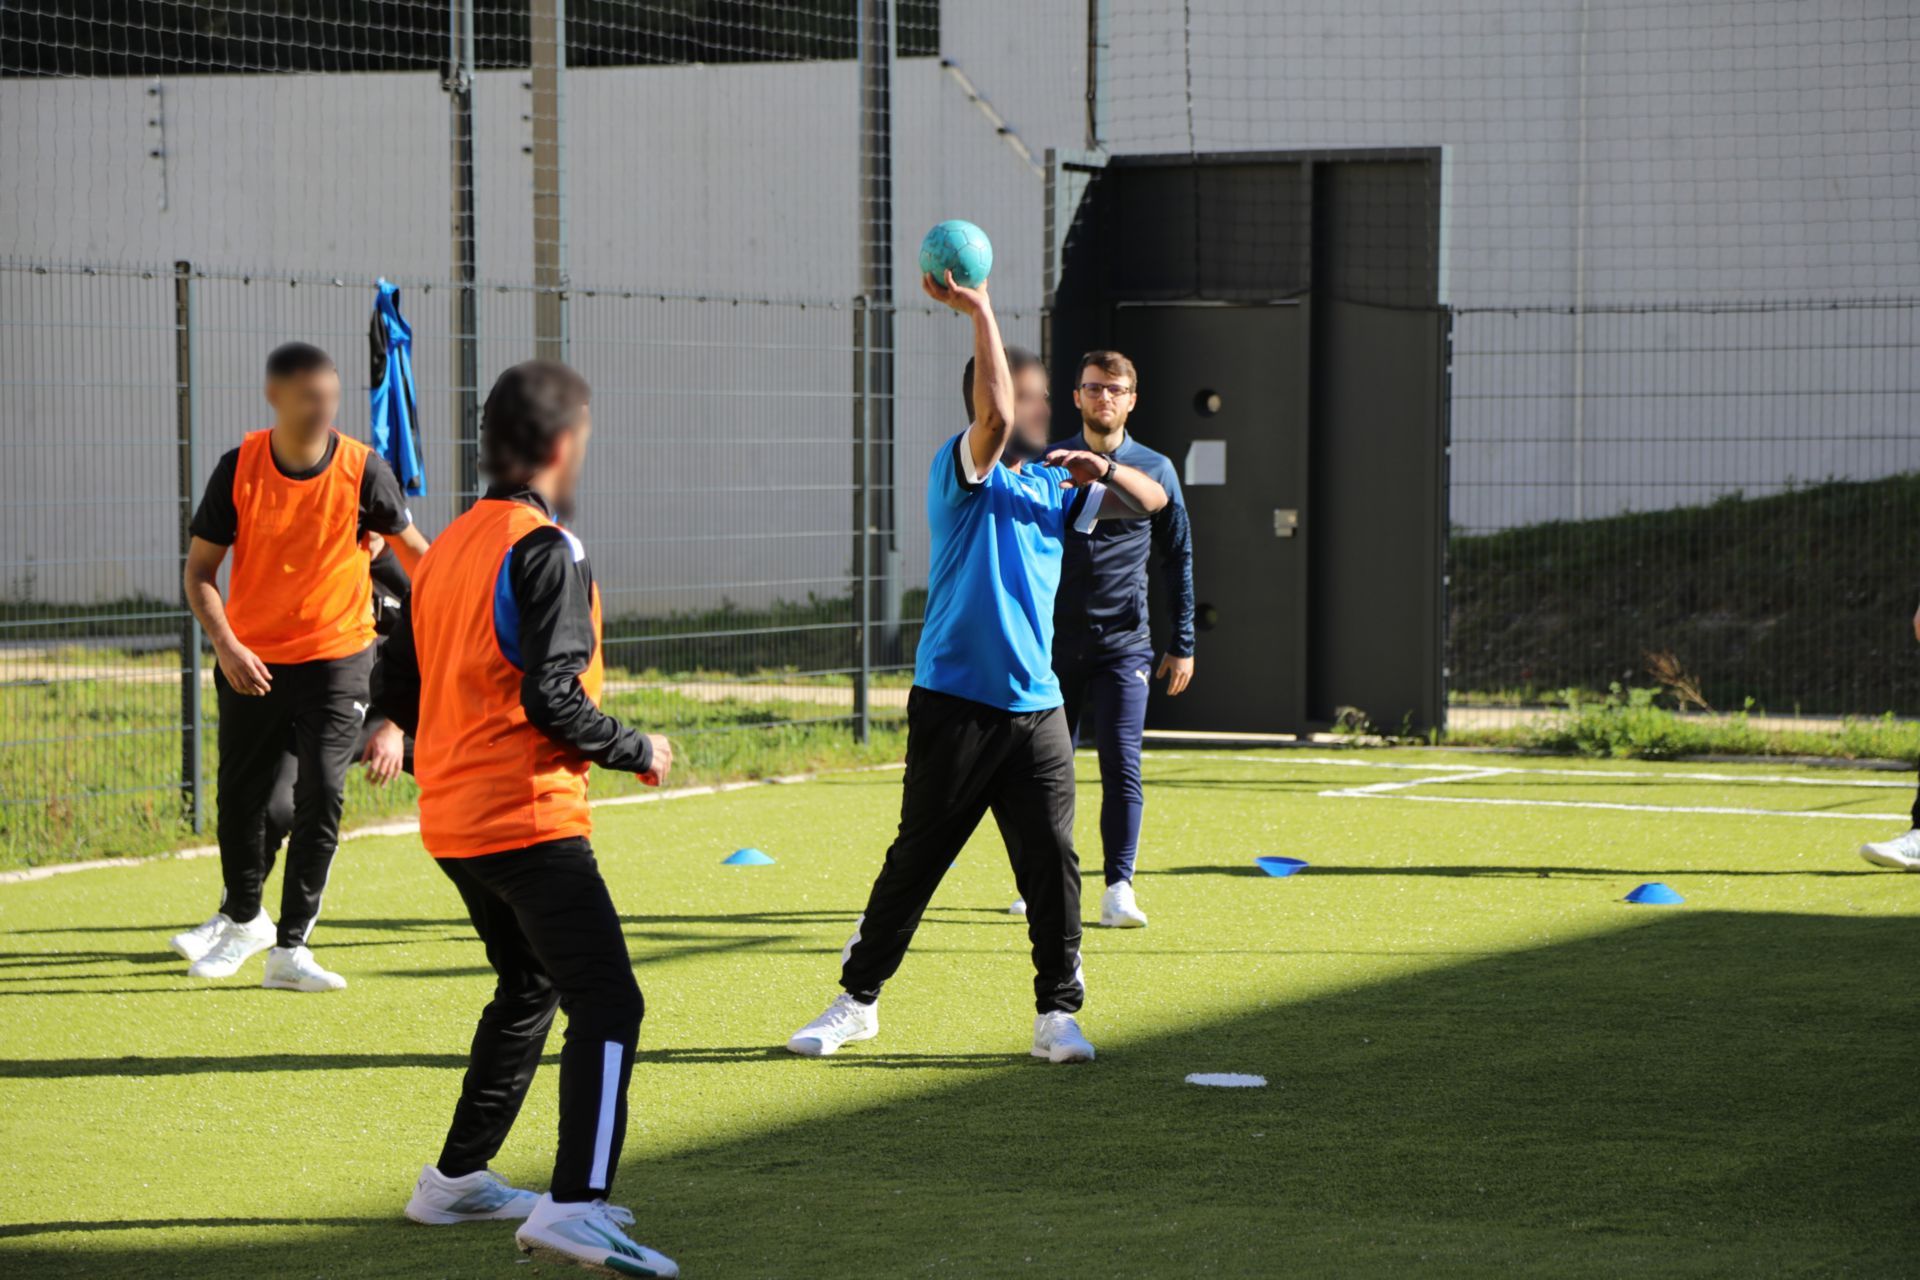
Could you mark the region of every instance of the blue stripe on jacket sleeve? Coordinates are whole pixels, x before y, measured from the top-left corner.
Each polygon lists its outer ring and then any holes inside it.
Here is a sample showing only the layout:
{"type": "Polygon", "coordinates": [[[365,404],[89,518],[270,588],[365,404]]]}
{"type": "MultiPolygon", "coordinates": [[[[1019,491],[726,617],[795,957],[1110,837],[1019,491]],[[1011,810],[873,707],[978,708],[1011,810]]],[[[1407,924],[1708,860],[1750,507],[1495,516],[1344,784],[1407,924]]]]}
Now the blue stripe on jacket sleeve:
{"type": "Polygon", "coordinates": [[[515,668],[525,670],[520,648],[520,617],[518,604],[512,589],[511,570],[514,548],[510,547],[501,564],[495,583],[493,617],[496,638],[502,653],[515,668]]]}

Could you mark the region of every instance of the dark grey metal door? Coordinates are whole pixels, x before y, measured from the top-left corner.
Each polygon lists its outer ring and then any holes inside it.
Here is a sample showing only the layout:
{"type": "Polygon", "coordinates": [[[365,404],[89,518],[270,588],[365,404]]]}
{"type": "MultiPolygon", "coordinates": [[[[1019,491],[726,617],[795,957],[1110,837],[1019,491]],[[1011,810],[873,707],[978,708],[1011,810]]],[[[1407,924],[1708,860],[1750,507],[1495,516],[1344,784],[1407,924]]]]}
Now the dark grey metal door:
{"type": "MultiPolygon", "coordinates": [[[[1300,729],[1306,720],[1308,554],[1309,306],[1301,302],[1271,305],[1121,304],[1114,312],[1115,345],[1137,362],[1142,393],[1132,421],[1139,441],[1169,456],[1181,476],[1193,528],[1198,639],[1195,681],[1184,695],[1168,699],[1157,681],[1149,710],[1150,727],[1277,733],[1300,729]]],[[[1157,640],[1165,635],[1164,603],[1156,582],[1152,595],[1157,640]]]]}

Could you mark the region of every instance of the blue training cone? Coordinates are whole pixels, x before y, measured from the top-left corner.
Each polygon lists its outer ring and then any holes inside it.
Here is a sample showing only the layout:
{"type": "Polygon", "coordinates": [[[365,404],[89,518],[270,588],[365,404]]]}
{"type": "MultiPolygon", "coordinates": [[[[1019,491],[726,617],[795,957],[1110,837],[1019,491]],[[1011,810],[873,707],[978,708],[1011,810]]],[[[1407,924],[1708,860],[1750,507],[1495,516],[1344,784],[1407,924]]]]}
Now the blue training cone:
{"type": "Polygon", "coordinates": [[[1625,898],[1626,903],[1641,905],[1681,905],[1686,900],[1677,892],[1662,882],[1648,882],[1633,889],[1625,898]]]}
{"type": "Polygon", "coordinates": [[[1306,868],[1309,864],[1305,860],[1275,855],[1255,857],[1255,863],[1265,874],[1275,877],[1291,876],[1306,868]]]}
{"type": "Polygon", "coordinates": [[[742,866],[762,866],[775,864],[775,859],[759,849],[750,847],[739,849],[723,860],[723,865],[742,866]]]}

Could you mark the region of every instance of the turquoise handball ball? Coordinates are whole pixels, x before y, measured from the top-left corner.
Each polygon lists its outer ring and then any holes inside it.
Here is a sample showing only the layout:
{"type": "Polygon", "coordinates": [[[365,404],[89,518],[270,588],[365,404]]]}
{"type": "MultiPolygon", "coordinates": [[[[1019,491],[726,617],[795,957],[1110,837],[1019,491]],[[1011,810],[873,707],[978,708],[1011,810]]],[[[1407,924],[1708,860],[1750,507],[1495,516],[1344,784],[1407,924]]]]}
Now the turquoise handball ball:
{"type": "Polygon", "coordinates": [[[920,247],[919,264],[922,273],[932,275],[937,282],[944,282],[944,272],[951,271],[956,284],[967,287],[977,287],[988,279],[993,263],[993,249],[987,236],[977,225],[964,220],[952,219],[938,223],[927,234],[920,247]]]}

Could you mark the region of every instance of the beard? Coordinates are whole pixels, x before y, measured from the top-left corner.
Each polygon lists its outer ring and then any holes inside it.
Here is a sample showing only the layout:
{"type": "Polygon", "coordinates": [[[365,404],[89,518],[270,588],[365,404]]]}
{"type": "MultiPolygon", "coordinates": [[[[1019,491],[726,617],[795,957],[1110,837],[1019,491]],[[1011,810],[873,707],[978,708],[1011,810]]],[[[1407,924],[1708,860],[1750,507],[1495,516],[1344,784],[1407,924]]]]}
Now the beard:
{"type": "Polygon", "coordinates": [[[1002,455],[1009,465],[1021,464],[1039,459],[1048,451],[1046,441],[1036,443],[1027,439],[1017,429],[1011,432],[1002,455]]]}

